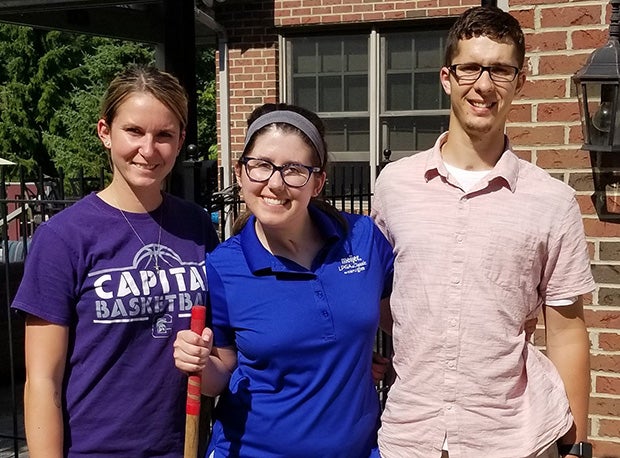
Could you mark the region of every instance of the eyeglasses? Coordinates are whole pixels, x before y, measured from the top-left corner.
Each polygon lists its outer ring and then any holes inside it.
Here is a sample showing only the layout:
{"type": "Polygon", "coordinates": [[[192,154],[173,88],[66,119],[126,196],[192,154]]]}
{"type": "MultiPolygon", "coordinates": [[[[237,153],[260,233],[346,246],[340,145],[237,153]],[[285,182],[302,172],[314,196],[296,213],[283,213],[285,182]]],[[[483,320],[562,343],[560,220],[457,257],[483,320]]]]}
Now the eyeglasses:
{"type": "Polygon", "coordinates": [[[513,82],[519,72],[519,68],[509,65],[501,65],[483,66],[476,63],[464,63],[462,64],[455,64],[448,67],[454,76],[460,81],[473,83],[479,79],[484,71],[488,72],[490,77],[493,82],[513,82]]]}
{"type": "Polygon", "coordinates": [[[280,174],[285,185],[295,188],[300,188],[307,184],[312,173],[316,173],[321,171],[320,167],[307,166],[302,164],[294,163],[290,163],[278,166],[267,160],[260,159],[244,156],[239,161],[244,164],[246,173],[249,179],[254,182],[267,182],[277,170],[280,174]]]}

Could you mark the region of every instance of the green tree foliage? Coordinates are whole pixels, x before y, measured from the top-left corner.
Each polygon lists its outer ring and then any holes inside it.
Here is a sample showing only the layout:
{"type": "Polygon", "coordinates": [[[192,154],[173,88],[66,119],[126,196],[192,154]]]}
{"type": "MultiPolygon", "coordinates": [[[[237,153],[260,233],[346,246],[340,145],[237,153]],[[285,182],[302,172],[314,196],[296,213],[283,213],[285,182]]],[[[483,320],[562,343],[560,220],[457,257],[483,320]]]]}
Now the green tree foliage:
{"type": "Polygon", "coordinates": [[[48,173],[54,169],[50,156],[43,143],[43,133],[48,131],[56,110],[63,103],[74,84],[80,84],[82,78],[79,66],[84,52],[88,52],[88,43],[79,38],[69,40],[67,36],[52,32],[44,32],[24,27],[0,25],[0,151],[7,157],[31,168],[38,164],[48,173]]]}
{"type": "MultiPolygon", "coordinates": [[[[154,63],[154,51],[149,45],[54,31],[45,31],[0,23],[0,156],[25,166],[30,170],[40,166],[47,175],[56,176],[60,168],[70,177],[75,177],[82,168],[85,176],[97,177],[101,167],[107,167],[109,161],[96,135],[96,123],[99,117],[99,104],[106,87],[115,74],[132,63],[154,63]]],[[[203,49],[197,55],[198,86],[199,148],[203,153],[216,143],[215,110],[214,55],[211,49],[203,49]]]]}
{"type": "Polygon", "coordinates": [[[199,150],[203,156],[213,159],[217,159],[218,152],[217,147],[216,112],[216,92],[215,69],[215,51],[211,48],[198,49],[196,67],[197,75],[197,102],[198,136],[199,150]]]}

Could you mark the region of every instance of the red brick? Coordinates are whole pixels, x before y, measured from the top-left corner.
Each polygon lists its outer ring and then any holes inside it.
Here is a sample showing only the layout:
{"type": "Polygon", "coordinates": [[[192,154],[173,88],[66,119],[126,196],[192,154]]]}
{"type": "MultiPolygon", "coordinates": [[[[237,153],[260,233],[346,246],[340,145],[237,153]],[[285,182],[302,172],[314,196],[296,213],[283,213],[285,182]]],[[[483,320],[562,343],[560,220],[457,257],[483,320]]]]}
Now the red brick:
{"type": "Polygon", "coordinates": [[[394,10],[395,8],[395,4],[392,2],[384,2],[374,6],[375,11],[381,11],[394,10]]]}
{"type": "Polygon", "coordinates": [[[582,215],[595,215],[596,213],[592,200],[590,196],[578,195],[576,198],[580,208],[582,215]]]}
{"type": "Polygon", "coordinates": [[[595,383],[594,385],[597,393],[604,394],[616,394],[620,393],[620,377],[611,377],[600,375],[595,377],[595,383]]]}
{"type": "Polygon", "coordinates": [[[591,415],[610,416],[617,416],[620,412],[620,399],[603,397],[592,395],[590,398],[589,408],[589,412],[591,415]]]}
{"type": "Polygon", "coordinates": [[[312,14],[312,9],[308,7],[303,7],[305,8],[298,8],[291,10],[290,16],[294,18],[299,18],[303,16],[308,16],[312,14]]]}
{"type": "Polygon", "coordinates": [[[588,56],[589,55],[560,55],[540,56],[539,67],[539,74],[544,75],[548,75],[559,74],[572,76],[575,72],[583,66],[588,56]]]}
{"type": "Polygon", "coordinates": [[[566,49],[567,32],[565,31],[541,32],[537,31],[533,33],[526,34],[526,52],[549,51],[562,50],[566,49]]]}
{"type": "Polygon", "coordinates": [[[293,26],[301,24],[301,18],[280,18],[276,23],[276,25],[283,27],[289,26],[293,26]]]}
{"type": "Polygon", "coordinates": [[[616,458],[620,457],[620,443],[618,442],[604,441],[596,439],[592,439],[591,441],[593,445],[593,456],[597,458],[616,458]]]}
{"type": "Polygon", "coordinates": [[[590,162],[588,153],[580,149],[539,149],[537,155],[537,160],[536,164],[540,167],[547,169],[570,168],[587,168],[590,166],[590,162]]]}
{"type": "Polygon", "coordinates": [[[602,6],[596,5],[579,5],[575,6],[570,6],[551,8],[546,8],[541,10],[541,28],[560,27],[567,27],[600,24],[602,16],[602,6]]]}
{"type": "Polygon", "coordinates": [[[441,4],[443,7],[456,6],[461,6],[461,1],[459,0],[441,0],[441,4]]]}
{"type": "Polygon", "coordinates": [[[514,149],[513,151],[517,157],[518,157],[523,160],[530,162],[532,161],[532,151],[530,150],[522,150],[514,149]]]}
{"type": "Polygon", "coordinates": [[[529,6],[538,5],[545,5],[549,4],[549,0],[511,0],[510,3],[511,7],[513,7],[521,5],[529,6]]]}
{"type": "Polygon", "coordinates": [[[518,20],[522,28],[527,29],[532,29],[535,27],[534,16],[535,11],[532,7],[531,9],[515,10],[511,10],[510,14],[518,20]]]}
{"type": "MultiPolygon", "coordinates": [[[[593,354],[590,358],[591,363],[591,367],[593,371],[611,372],[616,373],[620,373],[620,354],[616,355],[609,355],[593,354]]],[[[620,391],[617,393],[620,394],[620,391]]]]}
{"type": "Polygon", "coordinates": [[[423,10],[413,9],[414,10],[410,10],[406,11],[406,18],[412,19],[429,16],[429,15],[438,16],[443,16],[447,14],[443,13],[443,14],[437,10],[431,10],[431,14],[430,15],[428,11],[423,10]]]}
{"type": "Polygon", "coordinates": [[[551,103],[539,103],[537,111],[537,120],[540,122],[551,122],[555,121],[560,122],[580,122],[580,117],[579,106],[576,101],[569,101],[563,102],[559,101],[555,101],[551,103]]]}
{"type": "Polygon", "coordinates": [[[342,14],[345,13],[350,13],[353,11],[353,7],[349,5],[342,5],[338,6],[334,6],[333,9],[334,13],[342,14]]]}
{"type": "Polygon", "coordinates": [[[332,10],[331,7],[324,7],[320,7],[312,8],[311,10],[311,14],[316,17],[316,16],[327,15],[331,14],[332,10]]]}
{"type": "MultiPolygon", "coordinates": [[[[421,0],[417,2],[417,8],[420,9],[424,9],[435,8],[439,6],[440,6],[438,0],[421,0]]],[[[443,6],[449,6],[447,5],[440,5],[443,6]]]]}
{"type": "Polygon", "coordinates": [[[609,37],[608,28],[601,29],[577,30],[572,33],[572,42],[573,44],[572,49],[595,49],[602,46],[607,42],[609,37]]]}
{"type": "MultiPolygon", "coordinates": [[[[594,255],[596,250],[593,242],[587,242],[587,247],[590,259],[594,259],[594,255]]],[[[577,196],[577,198],[582,197],[584,196],[577,196]]]]}
{"type": "Polygon", "coordinates": [[[279,5],[276,5],[275,9],[280,10],[280,9],[284,9],[293,8],[301,6],[304,2],[300,0],[284,0],[280,2],[279,1],[279,5]]]}
{"type": "Polygon", "coordinates": [[[389,11],[384,13],[383,18],[383,19],[388,21],[395,20],[400,20],[405,18],[406,16],[406,12],[404,11],[389,11]]]}
{"type": "Polygon", "coordinates": [[[519,127],[512,127],[508,126],[506,130],[508,136],[514,144],[523,145],[539,145],[562,144],[564,136],[564,128],[561,126],[541,126],[519,127]]]}
{"type": "Polygon", "coordinates": [[[581,124],[576,125],[568,126],[569,131],[568,140],[570,144],[579,145],[580,148],[583,143],[583,130],[581,124]]]}
{"type": "Polygon", "coordinates": [[[620,311],[592,310],[586,309],[584,312],[585,316],[585,322],[589,328],[619,329],[620,329],[620,311]]]}
{"type": "Polygon", "coordinates": [[[603,437],[617,438],[620,434],[620,419],[600,419],[598,423],[599,426],[598,431],[598,436],[603,437]]]}
{"type": "MultiPolygon", "coordinates": [[[[600,349],[610,351],[620,351],[620,334],[614,333],[601,332],[598,337],[599,347],[600,349]]],[[[618,414],[620,415],[620,410],[618,410],[618,414]]]]}
{"type": "Polygon", "coordinates": [[[531,114],[532,109],[532,105],[527,103],[523,103],[516,102],[512,106],[507,119],[508,122],[531,122],[532,119],[531,114]]]}
{"type": "Polygon", "coordinates": [[[380,21],[384,17],[382,13],[375,12],[371,12],[369,13],[364,13],[362,16],[363,21],[368,22],[380,21]]]}
{"type": "Polygon", "coordinates": [[[587,219],[583,221],[587,237],[620,237],[620,224],[616,224],[608,222],[602,222],[598,220],[587,219]]]}
{"type": "Polygon", "coordinates": [[[565,97],[566,91],[566,78],[560,79],[539,79],[533,80],[527,79],[525,84],[519,95],[519,100],[536,99],[546,99],[561,98],[565,97]]]}

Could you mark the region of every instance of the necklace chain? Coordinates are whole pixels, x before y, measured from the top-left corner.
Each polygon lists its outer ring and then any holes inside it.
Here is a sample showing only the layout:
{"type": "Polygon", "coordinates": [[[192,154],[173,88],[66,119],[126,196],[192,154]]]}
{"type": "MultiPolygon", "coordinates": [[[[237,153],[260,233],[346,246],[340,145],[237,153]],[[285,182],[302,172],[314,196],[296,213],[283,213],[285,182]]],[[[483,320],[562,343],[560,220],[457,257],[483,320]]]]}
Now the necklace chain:
{"type": "MultiPolygon", "coordinates": [[[[159,222],[157,246],[154,251],[152,255],[154,259],[154,268],[156,272],[160,272],[159,258],[159,254],[161,243],[162,226],[164,209],[164,204],[162,200],[159,222]]],[[[128,225],[144,248],[146,244],[134,227],[130,222],[125,213],[121,208],[119,204],[117,199],[115,198],[115,202],[119,211],[128,225]]],[[[167,260],[163,259],[166,263],[170,265],[167,260]]]]}

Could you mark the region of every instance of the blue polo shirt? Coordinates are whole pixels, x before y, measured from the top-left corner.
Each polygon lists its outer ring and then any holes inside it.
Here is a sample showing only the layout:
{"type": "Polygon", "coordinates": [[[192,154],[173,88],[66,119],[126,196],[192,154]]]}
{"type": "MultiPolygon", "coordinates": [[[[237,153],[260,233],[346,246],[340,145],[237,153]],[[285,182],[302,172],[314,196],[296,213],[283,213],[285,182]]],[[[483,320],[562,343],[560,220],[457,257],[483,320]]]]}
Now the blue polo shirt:
{"type": "Polygon", "coordinates": [[[215,457],[367,458],[376,444],[376,433],[379,417],[379,404],[371,373],[371,359],[379,318],[379,301],[391,292],[393,265],[393,249],[369,217],[342,213],[349,225],[348,233],[326,214],[310,206],[311,217],[327,241],[309,270],[287,259],[272,255],[258,241],[252,216],[240,234],[229,239],[208,255],[206,265],[216,347],[233,346],[237,348],[238,365],[218,403],[209,454],[215,448],[215,457]]]}

